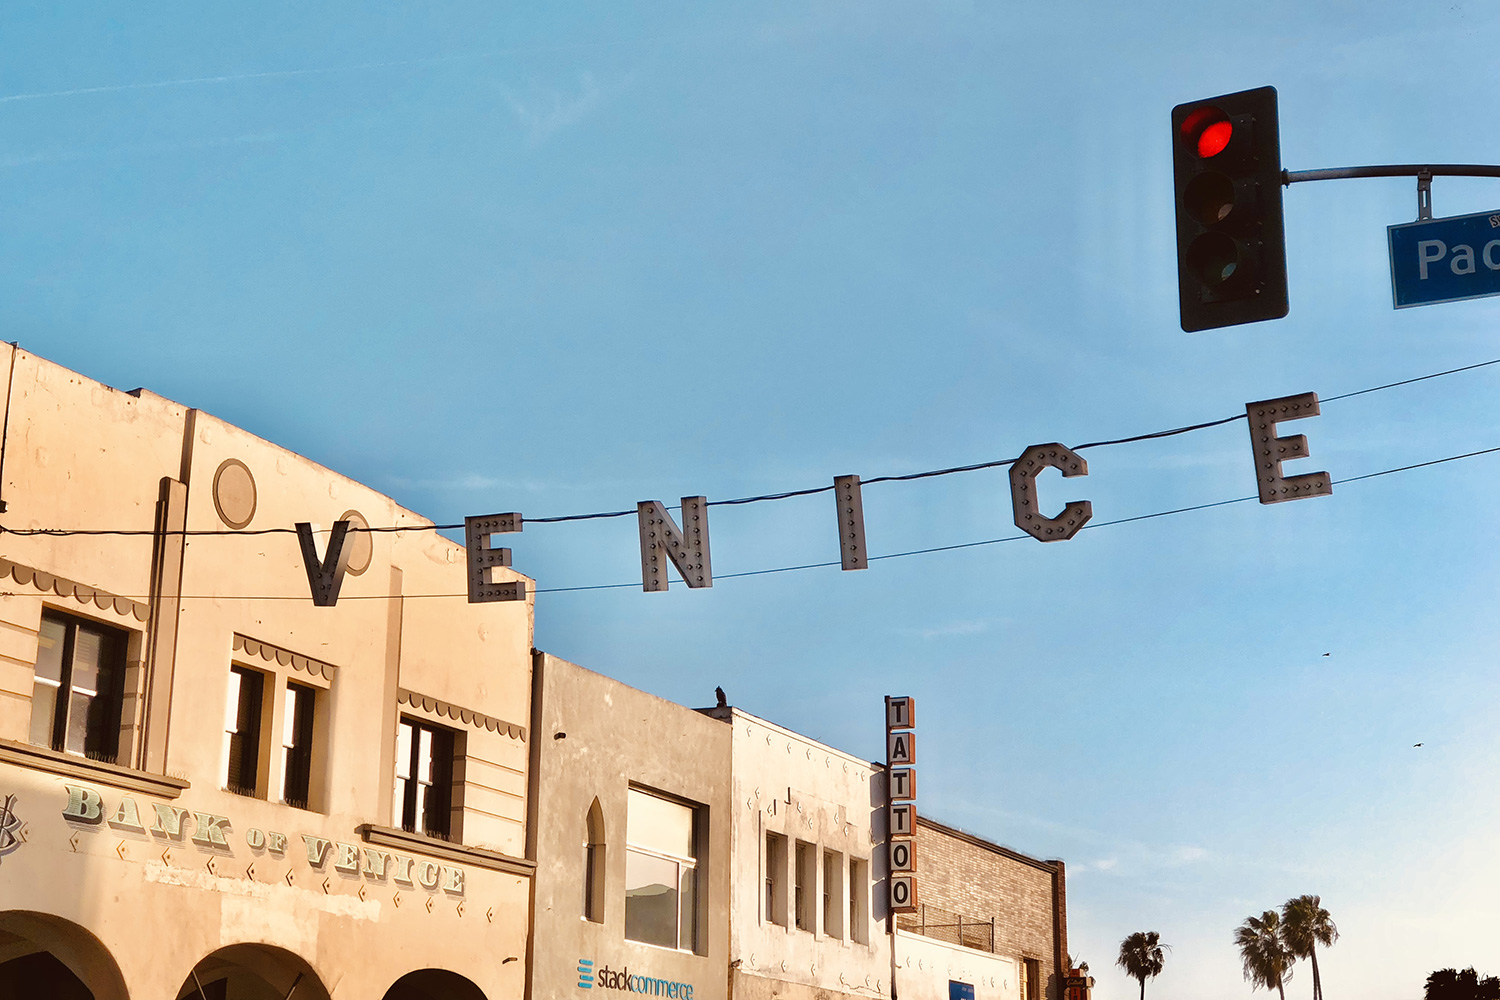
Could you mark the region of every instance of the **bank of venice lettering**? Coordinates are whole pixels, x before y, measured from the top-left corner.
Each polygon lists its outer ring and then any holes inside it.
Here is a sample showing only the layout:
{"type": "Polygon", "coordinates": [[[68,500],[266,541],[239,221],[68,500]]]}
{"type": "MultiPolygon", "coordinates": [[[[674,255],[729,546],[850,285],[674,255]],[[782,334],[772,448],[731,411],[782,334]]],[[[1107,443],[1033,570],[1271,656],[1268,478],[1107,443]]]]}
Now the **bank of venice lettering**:
{"type": "MultiPolygon", "coordinates": [[[[85,827],[107,825],[115,830],[180,843],[191,829],[190,840],[199,847],[220,854],[233,854],[232,836],[235,830],[229,817],[157,802],[149,802],[150,812],[144,814],[132,795],[122,795],[115,809],[108,809],[99,791],[87,786],[64,784],[68,797],[61,816],[72,824],[85,827]]],[[[462,896],[465,891],[465,869],[399,853],[337,841],[311,834],[299,834],[309,866],[322,871],[329,867],[341,875],[381,882],[462,896]]],[[[290,839],[286,833],[252,827],[245,830],[242,841],[253,853],[267,853],[279,858],[286,855],[290,839]]]]}

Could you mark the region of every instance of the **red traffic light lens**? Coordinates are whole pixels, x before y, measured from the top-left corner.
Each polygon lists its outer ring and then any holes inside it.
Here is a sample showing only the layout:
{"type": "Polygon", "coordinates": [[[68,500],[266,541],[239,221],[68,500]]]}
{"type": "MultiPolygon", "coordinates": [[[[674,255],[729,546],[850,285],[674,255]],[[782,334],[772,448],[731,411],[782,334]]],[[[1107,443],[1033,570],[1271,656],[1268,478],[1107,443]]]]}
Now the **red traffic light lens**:
{"type": "Polygon", "coordinates": [[[1198,155],[1203,158],[1210,158],[1220,153],[1228,145],[1233,133],[1233,126],[1228,120],[1212,123],[1204,128],[1198,137],[1197,144],[1198,155]]]}
{"type": "Polygon", "coordinates": [[[1208,159],[1218,155],[1229,145],[1233,135],[1233,125],[1226,114],[1217,107],[1205,106],[1193,110],[1185,119],[1181,127],[1181,137],[1200,159],[1208,159]]]}

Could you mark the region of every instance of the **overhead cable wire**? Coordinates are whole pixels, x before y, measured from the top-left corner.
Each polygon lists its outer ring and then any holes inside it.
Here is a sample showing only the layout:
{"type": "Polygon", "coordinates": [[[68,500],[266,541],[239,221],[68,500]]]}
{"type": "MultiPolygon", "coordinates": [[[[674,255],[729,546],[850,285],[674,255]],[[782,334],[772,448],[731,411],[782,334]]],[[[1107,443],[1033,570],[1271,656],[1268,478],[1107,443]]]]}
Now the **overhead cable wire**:
{"type": "MultiPolygon", "coordinates": [[[[1257,500],[1257,496],[1246,496],[1085,524],[1082,530],[1114,526],[1239,504],[1257,500]]],[[[1335,485],[1343,485],[1496,453],[1500,453],[1500,446],[1488,448],[1331,481],[1335,485]]],[[[868,556],[871,562],[982,547],[1032,538],[1028,534],[1015,534],[996,538],[868,556]]],[[[743,578],[842,566],[838,560],[714,575],[716,580],[743,578]]],[[[636,588],[642,586],[638,581],[620,583],[561,587],[533,588],[526,592],[527,596],[636,588]]],[[[339,601],[427,599],[468,599],[468,593],[443,594],[402,594],[340,595],[339,601]]],[[[307,601],[310,597],[303,595],[175,595],[176,600],[234,600],[307,601]]],[[[150,600],[150,595],[114,595],[130,600],[150,600]]],[[[25,596],[15,591],[0,591],[0,597],[25,596]]]]}
{"type": "MultiPolygon", "coordinates": [[[[295,526],[243,530],[227,529],[185,529],[158,531],[147,529],[104,529],[8,528],[0,525],[0,534],[59,537],[84,536],[251,536],[296,533],[295,526]]],[[[1076,445],[1073,451],[1166,438],[1224,425],[1247,418],[1243,412],[1226,417],[1164,430],[1076,445]]],[[[1018,458],[1009,458],[902,474],[886,475],[862,479],[861,486],[892,482],[906,482],[1009,466],[1018,458]]],[[[1499,358],[1328,397],[1319,401],[1327,403],[1500,364],[1499,358]]],[[[708,507],[745,505],[832,492],[836,487],[830,485],[729,499],[707,501],[708,507]]],[[[626,517],[639,513],[635,508],[611,511],[523,518],[526,524],[560,523],[626,517]]],[[[461,530],[466,524],[460,523],[380,526],[350,526],[350,532],[395,533],[410,531],[461,530]]],[[[678,510],[681,505],[672,505],[666,509],[678,510]]]]}

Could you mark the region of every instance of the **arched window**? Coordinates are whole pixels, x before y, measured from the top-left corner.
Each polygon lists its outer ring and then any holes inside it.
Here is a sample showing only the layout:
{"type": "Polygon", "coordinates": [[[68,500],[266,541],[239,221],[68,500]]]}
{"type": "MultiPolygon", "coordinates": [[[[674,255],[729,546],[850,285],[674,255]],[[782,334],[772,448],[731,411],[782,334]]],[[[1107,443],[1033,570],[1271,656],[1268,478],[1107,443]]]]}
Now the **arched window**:
{"type": "Polygon", "coordinates": [[[584,851],[583,918],[595,922],[603,922],[603,892],[605,865],[605,832],[603,814],[599,800],[595,798],[587,812],[584,851]]]}

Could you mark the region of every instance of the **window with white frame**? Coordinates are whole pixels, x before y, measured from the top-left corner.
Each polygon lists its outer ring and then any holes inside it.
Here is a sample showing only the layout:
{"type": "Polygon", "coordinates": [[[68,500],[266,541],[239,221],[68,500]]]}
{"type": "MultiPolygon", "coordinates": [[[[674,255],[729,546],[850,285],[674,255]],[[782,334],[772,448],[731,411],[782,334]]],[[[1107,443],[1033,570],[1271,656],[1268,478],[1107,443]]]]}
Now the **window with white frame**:
{"type": "Polygon", "coordinates": [[[787,922],[787,837],[777,833],[767,831],[765,853],[765,917],[767,921],[784,927],[787,922]]]}
{"type": "Polygon", "coordinates": [[[814,894],[816,890],[816,846],[799,840],[795,844],[794,869],[794,913],[795,925],[798,929],[812,931],[815,923],[814,894]]]}
{"type": "Polygon", "coordinates": [[[452,814],[452,779],[455,750],[454,731],[402,716],[398,726],[395,783],[393,798],[393,824],[404,830],[447,839],[453,835],[452,814]]]}
{"type": "Polygon", "coordinates": [[[854,943],[868,944],[869,910],[869,866],[867,860],[851,858],[849,864],[849,879],[848,890],[849,908],[849,937],[854,943]]]}
{"type": "Polygon", "coordinates": [[[266,674],[237,665],[230,669],[226,700],[222,752],[224,767],[224,788],[237,794],[252,796],[259,794],[260,767],[262,754],[261,735],[266,674]]]}
{"type": "Polygon", "coordinates": [[[627,795],[625,935],[630,940],[692,952],[698,948],[698,809],[690,805],[632,787],[627,795]]]}
{"type": "Polygon", "coordinates": [[[826,850],[823,855],[822,894],[822,932],[832,938],[844,938],[843,873],[842,854],[826,850]]]}
{"type": "Polygon", "coordinates": [[[29,737],[30,743],[113,763],[118,756],[128,635],[124,631],[49,609],[42,612],[38,636],[38,653],[35,665],[29,737]]]}
{"type": "Polygon", "coordinates": [[[313,755],[313,742],[318,692],[313,687],[288,680],[286,687],[286,697],[283,711],[281,797],[283,802],[304,809],[309,808],[313,755]]]}

